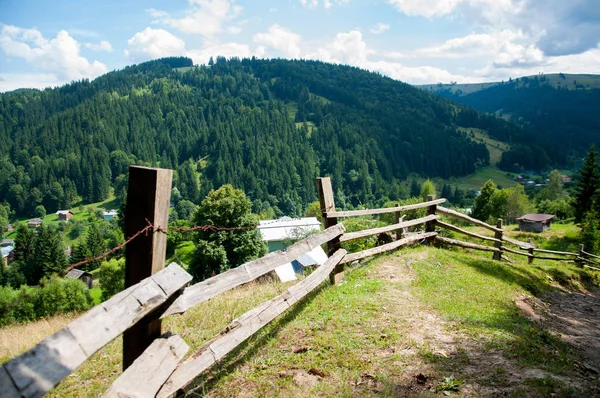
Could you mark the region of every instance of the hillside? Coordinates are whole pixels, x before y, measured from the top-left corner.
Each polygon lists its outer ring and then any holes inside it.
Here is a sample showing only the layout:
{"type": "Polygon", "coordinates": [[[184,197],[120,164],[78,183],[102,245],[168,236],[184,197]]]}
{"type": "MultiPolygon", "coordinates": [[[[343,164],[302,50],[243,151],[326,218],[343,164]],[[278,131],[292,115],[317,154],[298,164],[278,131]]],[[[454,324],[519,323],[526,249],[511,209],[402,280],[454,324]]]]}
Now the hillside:
{"type": "Polygon", "coordinates": [[[489,163],[490,154],[485,144],[469,138],[470,128],[502,142],[527,142],[526,131],[504,121],[456,104],[397,81],[355,68],[312,61],[218,59],[212,66],[194,66],[187,58],[171,58],[149,62],[106,74],[92,81],[81,81],[53,89],[39,90],[19,90],[0,95],[0,202],[7,201],[18,216],[30,216],[36,205],[43,204],[48,213],[71,206],[82,198],[85,203],[105,200],[112,185],[118,198],[122,199],[128,165],[133,163],[177,169],[175,185],[183,198],[197,202],[211,189],[228,182],[242,189],[253,199],[255,212],[272,207],[276,214],[298,215],[308,203],[316,199],[314,179],[320,175],[332,175],[343,207],[372,203],[378,198],[397,199],[399,182],[411,173],[434,177],[464,176],[489,163]]]}
{"type": "MultiPolygon", "coordinates": [[[[597,107],[600,102],[600,75],[580,75],[555,74],[526,77],[498,83],[441,85],[420,86],[443,97],[505,119],[518,124],[534,133],[533,143],[544,148],[550,158],[563,164],[573,162],[584,155],[591,144],[600,145],[600,114],[597,107]]],[[[511,169],[514,163],[519,163],[530,154],[535,155],[527,147],[517,147],[503,159],[499,165],[505,169],[511,169]]]]}
{"type": "MultiPolygon", "coordinates": [[[[600,364],[600,347],[597,342],[599,330],[592,315],[600,310],[600,296],[596,287],[592,286],[593,275],[573,265],[544,262],[528,265],[524,259],[510,265],[490,260],[489,254],[423,247],[404,249],[347,269],[346,281],[337,287],[326,283],[287,313],[266,327],[196,380],[189,395],[228,396],[442,396],[453,393],[459,396],[558,397],[596,396],[598,392],[597,377],[593,372],[600,364]]],[[[183,337],[194,351],[234,319],[255,306],[283,292],[290,284],[263,281],[242,286],[208,301],[179,317],[169,317],[162,322],[164,328],[183,337]]],[[[57,397],[100,396],[120,373],[122,341],[116,338],[48,394],[57,397]]],[[[72,318],[59,318],[32,324],[0,329],[0,358],[7,359],[34,345],[38,340],[67,324],[72,318]]],[[[556,239],[544,235],[541,240],[556,243],[556,239]]]]}

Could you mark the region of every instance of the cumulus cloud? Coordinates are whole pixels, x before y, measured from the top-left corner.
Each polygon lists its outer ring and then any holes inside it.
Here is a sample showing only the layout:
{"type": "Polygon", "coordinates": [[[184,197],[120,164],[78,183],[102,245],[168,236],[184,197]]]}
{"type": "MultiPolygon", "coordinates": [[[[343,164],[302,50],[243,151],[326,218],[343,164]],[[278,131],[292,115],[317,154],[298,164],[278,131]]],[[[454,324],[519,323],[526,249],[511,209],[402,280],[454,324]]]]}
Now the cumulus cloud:
{"type": "Polygon", "coordinates": [[[370,33],[375,34],[380,34],[390,29],[390,25],[382,23],[378,23],[376,26],[371,29],[370,28],[370,33]]]}
{"type": "Polygon", "coordinates": [[[283,56],[290,58],[299,58],[301,54],[301,50],[302,40],[301,36],[284,27],[277,24],[274,24],[269,28],[267,32],[258,33],[253,36],[253,40],[254,42],[280,51],[283,56]]]}
{"type": "MultiPolygon", "coordinates": [[[[10,58],[22,58],[39,70],[38,78],[43,76],[45,81],[54,81],[58,84],[86,78],[93,78],[108,71],[106,65],[98,61],[89,62],[87,58],[80,55],[80,44],[64,30],[59,31],[55,38],[47,39],[36,29],[27,29],[10,25],[2,25],[0,32],[0,49],[10,58]]],[[[36,80],[33,75],[29,84],[36,80]]],[[[21,74],[16,77],[25,77],[21,74]]]]}
{"type": "Polygon", "coordinates": [[[132,62],[140,62],[156,58],[171,56],[185,55],[185,42],[181,39],[165,30],[161,29],[153,29],[148,27],[142,31],[137,33],[128,40],[128,48],[124,53],[132,62]]]}
{"type": "Polygon", "coordinates": [[[101,42],[97,44],[93,43],[85,43],[84,47],[92,50],[93,51],[99,51],[112,52],[113,50],[112,45],[107,41],[99,41],[101,42]]]}
{"type": "Polygon", "coordinates": [[[151,16],[155,18],[154,22],[164,24],[172,27],[184,33],[200,34],[206,37],[212,37],[217,34],[221,33],[224,29],[223,25],[228,21],[235,19],[242,10],[242,7],[234,4],[234,0],[189,0],[190,8],[185,12],[185,16],[181,18],[174,18],[168,12],[152,9],[148,10],[151,16]]]}
{"type": "Polygon", "coordinates": [[[596,47],[600,40],[600,8],[595,0],[579,0],[575,1],[553,0],[425,0],[417,1],[405,0],[387,0],[389,4],[394,6],[401,12],[410,16],[421,16],[429,18],[435,18],[456,15],[473,26],[481,28],[489,32],[501,31],[507,29],[524,31],[535,41],[531,43],[541,50],[545,55],[555,56],[580,53],[596,47]]]}
{"type": "Polygon", "coordinates": [[[213,44],[205,47],[201,49],[191,50],[185,54],[192,59],[195,64],[208,64],[211,57],[215,58],[218,56],[222,56],[228,58],[236,56],[241,58],[255,56],[261,57],[265,55],[264,47],[257,47],[253,52],[249,45],[232,42],[227,43],[213,44]]]}

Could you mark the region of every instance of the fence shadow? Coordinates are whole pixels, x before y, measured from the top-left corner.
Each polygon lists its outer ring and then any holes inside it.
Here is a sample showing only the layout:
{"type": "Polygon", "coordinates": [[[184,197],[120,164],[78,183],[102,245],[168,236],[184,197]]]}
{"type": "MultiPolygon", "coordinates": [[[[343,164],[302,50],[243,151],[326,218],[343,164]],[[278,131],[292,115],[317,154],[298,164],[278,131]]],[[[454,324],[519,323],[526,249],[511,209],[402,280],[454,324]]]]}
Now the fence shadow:
{"type": "Polygon", "coordinates": [[[320,292],[327,287],[326,282],[315,289],[298,302],[279,318],[274,321],[261,330],[259,336],[252,336],[227,355],[223,360],[197,377],[185,391],[179,391],[177,397],[189,395],[194,396],[204,396],[221,380],[237,368],[245,363],[255,355],[267,344],[274,338],[276,338],[279,333],[289,322],[293,321],[320,292]]]}

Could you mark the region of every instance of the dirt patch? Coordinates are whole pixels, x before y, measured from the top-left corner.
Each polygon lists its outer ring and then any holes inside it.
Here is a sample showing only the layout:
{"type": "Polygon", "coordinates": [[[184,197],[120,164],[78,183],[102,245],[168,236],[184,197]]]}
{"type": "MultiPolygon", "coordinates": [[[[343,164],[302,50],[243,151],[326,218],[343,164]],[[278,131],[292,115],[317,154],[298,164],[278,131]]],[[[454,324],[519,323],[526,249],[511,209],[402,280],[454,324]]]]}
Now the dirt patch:
{"type": "Polygon", "coordinates": [[[581,365],[589,371],[598,374],[600,367],[600,295],[599,291],[589,292],[550,292],[543,296],[542,300],[546,305],[543,309],[543,323],[548,330],[565,341],[580,349],[584,354],[587,360],[581,365]]]}
{"type": "MultiPolygon", "coordinates": [[[[497,397],[517,395],[526,380],[554,379],[567,386],[576,388],[582,385],[590,385],[590,375],[556,376],[536,367],[524,367],[513,358],[508,358],[499,350],[491,349],[485,346],[485,339],[476,340],[460,332],[458,325],[448,321],[422,303],[410,293],[410,284],[417,278],[412,266],[415,262],[426,259],[428,253],[424,251],[385,260],[377,264],[369,276],[393,283],[383,295],[386,299],[386,310],[396,318],[399,332],[407,338],[404,345],[382,349],[378,356],[400,358],[401,370],[395,374],[390,393],[399,396],[411,396],[436,393],[441,382],[448,376],[453,376],[461,380],[460,395],[468,397],[497,397]]],[[[531,297],[523,297],[514,302],[524,315],[537,322],[550,322],[549,326],[559,329],[574,343],[578,341],[583,349],[592,348],[594,359],[600,352],[600,343],[598,331],[600,324],[600,301],[597,296],[574,295],[574,301],[558,294],[549,296],[546,303],[531,297]],[[542,311],[546,311],[548,316],[542,315],[542,311]],[[585,301],[584,305],[575,301],[585,301]],[[555,307],[556,301],[562,305],[555,307]]],[[[598,366],[587,364],[591,368],[598,366]]]]}

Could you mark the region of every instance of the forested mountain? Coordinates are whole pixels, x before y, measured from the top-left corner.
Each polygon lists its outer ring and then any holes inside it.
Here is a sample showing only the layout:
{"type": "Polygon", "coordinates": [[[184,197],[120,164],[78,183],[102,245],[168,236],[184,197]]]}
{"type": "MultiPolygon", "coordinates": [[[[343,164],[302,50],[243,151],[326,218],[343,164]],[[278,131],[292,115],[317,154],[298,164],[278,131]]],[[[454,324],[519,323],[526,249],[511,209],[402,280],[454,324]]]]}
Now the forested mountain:
{"type": "Polygon", "coordinates": [[[309,61],[238,59],[219,58],[207,66],[193,66],[188,58],[168,58],[125,68],[89,81],[79,81],[56,89],[22,90],[0,94],[0,202],[7,201],[16,215],[30,215],[37,205],[43,204],[49,212],[72,206],[80,197],[89,203],[106,198],[111,185],[122,193],[129,164],[142,164],[176,169],[175,184],[183,198],[198,202],[211,189],[229,183],[244,190],[254,202],[255,211],[271,206],[280,214],[298,215],[308,203],[316,199],[315,176],[332,175],[340,206],[366,204],[383,197],[398,198],[398,182],[410,173],[444,177],[464,175],[489,162],[489,153],[484,145],[473,142],[459,127],[485,129],[492,135],[510,141],[522,138],[525,132],[512,124],[453,103],[403,83],[356,68],[309,61]]]}
{"type": "Polygon", "coordinates": [[[505,154],[499,166],[509,170],[514,163],[524,164],[524,159],[531,158],[530,168],[539,168],[550,160],[563,164],[568,163],[571,157],[580,158],[586,153],[592,143],[600,146],[600,75],[574,75],[556,74],[525,77],[495,84],[487,83],[480,85],[473,84],[465,85],[428,85],[422,87],[444,97],[519,124],[532,133],[529,145],[515,146],[511,152],[505,154]],[[550,159],[545,159],[535,156],[535,147],[542,147],[550,159]]]}

